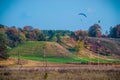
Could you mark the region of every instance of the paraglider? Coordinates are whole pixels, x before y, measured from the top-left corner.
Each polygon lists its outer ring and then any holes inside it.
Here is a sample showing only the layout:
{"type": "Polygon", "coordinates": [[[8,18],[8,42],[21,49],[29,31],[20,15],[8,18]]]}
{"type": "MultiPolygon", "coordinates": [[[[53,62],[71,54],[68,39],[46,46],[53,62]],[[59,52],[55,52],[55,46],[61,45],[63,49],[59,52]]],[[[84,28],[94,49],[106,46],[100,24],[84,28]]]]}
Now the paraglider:
{"type": "Polygon", "coordinates": [[[78,15],[83,15],[81,16],[87,17],[87,15],[83,13],[79,13],[78,15]]]}

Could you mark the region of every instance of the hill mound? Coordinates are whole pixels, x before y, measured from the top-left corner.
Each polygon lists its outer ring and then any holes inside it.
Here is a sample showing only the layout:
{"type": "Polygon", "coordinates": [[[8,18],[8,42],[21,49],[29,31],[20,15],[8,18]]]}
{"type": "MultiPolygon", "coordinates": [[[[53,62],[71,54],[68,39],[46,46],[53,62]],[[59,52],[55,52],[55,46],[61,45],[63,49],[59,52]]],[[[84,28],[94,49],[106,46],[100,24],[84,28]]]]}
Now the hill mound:
{"type": "Polygon", "coordinates": [[[19,53],[21,55],[25,55],[23,56],[27,55],[31,55],[32,57],[32,55],[37,56],[43,56],[43,47],[45,47],[45,52],[46,56],[51,57],[70,57],[71,55],[71,53],[66,49],[62,46],[55,42],[51,42],[41,41],[29,41],[25,42],[22,44],[14,48],[9,51],[9,54],[17,55],[19,53]]]}

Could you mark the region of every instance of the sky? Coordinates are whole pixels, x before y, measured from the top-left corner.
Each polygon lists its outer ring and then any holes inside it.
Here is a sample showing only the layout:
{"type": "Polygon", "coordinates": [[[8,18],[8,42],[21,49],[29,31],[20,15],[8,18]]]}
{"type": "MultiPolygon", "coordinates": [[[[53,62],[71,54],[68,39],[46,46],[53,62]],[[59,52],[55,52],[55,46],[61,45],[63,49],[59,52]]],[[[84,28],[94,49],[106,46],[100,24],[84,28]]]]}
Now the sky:
{"type": "Polygon", "coordinates": [[[109,28],[112,26],[117,26],[115,25],[120,24],[120,0],[0,0],[0,24],[3,24],[7,26],[14,26],[23,28],[25,26],[29,25],[35,27],[33,28],[38,28],[42,30],[46,30],[44,29],[50,30],[48,29],[57,30],[69,30],[73,31],[81,29],[84,30],[88,30],[90,26],[91,26],[96,23],[97,23],[102,27],[102,31],[105,32],[107,29],[109,32],[109,28]],[[83,13],[87,15],[87,17],[81,16],[83,15],[78,15],[79,13],[83,13]],[[98,23],[98,20],[100,20],[100,23],[98,23]]]}

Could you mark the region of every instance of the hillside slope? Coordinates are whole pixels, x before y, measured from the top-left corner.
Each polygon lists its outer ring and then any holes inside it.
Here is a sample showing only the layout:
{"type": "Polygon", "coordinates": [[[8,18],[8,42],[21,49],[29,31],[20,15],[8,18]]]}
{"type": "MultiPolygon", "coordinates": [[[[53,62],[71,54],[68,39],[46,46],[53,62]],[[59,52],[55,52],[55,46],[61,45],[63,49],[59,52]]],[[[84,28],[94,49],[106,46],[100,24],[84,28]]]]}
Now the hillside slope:
{"type": "Polygon", "coordinates": [[[66,37],[61,38],[64,39],[61,41],[65,41],[61,44],[55,42],[41,41],[27,41],[12,49],[8,52],[9,54],[14,56],[14,54],[17,58],[18,53],[20,54],[21,58],[30,59],[31,57],[31,60],[39,60],[41,61],[43,57],[43,47],[45,47],[45,53],[47,57],[47,60],[48,58],[51,62],[55,62],[58,60],[56,59],[60,59],[57,61],[60,62],[64,60],[68,62],[72,62],[70,61],[68,60],[73,60],[75,59],[76,62],[76,58],[78,62],[82,60],[90,61],[93,60],[91,61],[96,61],[98,58],[102,60],[113,60],[120,59],[112,56],[104,56],[99,54],[98,56],[98,54],[88,50],[89,49],[83,48],[83,50],[79,52],[70,51],[68,48],[70,47],[74,48],[74,47],[76,43],[77,42],[74,42],[70,39],[72,38],[66,37]],[[69,58],[73,58],[74,59],[67,59],[69,58]]]}
{"type": "MultiPolygon", "coordinates": [[[[95,43],[96,42],[99,40],[101,42],[99,44],[102,46],[100,48],[104,50],[104,48],[106,48],[110,50],[110,55],[106,56],[108,55],[99,54],[99,56],[101,59],[109,59],[110,58],[115,59],[119,59],[120,55],[119,57],[120,53],[120,44],[119,39],[115,39],[105,38],[98,38],[88,37],[86,40],[88,41],[90,46],[96,46],[95,43]]],[[[98,53],[95,52],[91,50],[89,50],[85,48],[81,51],[79,52],[75,52],[79,55],[76,56],[81,57],[94,58],[98,58],[97,55],[98,57],[98,53]]],[[[77,41],[73,40],[72,38],[68,36],[64,36],[63,38],[62,36],[62,41],[63,43],[61,45],[68,49],[70,48],[74,48],[75,46],[76,44],[77,46],[77,41]]],[[[105,50],[104,53],[105,54],[107,54],[105,50]]]]}
{"type": "Polygon", "coordinates": [[[99,48],[104,48],[102,49],[107,48],[110,52],[110,54],[111,56],[120,57],[120,40],[119,42],[120,39],[116,39],[106,38],[93,38],[89,37],[89,40],[91,40],[91,44],[93,45],[95,41],[96,42],[98,40],[101,42],[99,44],[102,46],[99,48]]]}
{"type": "Polygon", "coordinates": [[[10,50],[9,53],[10,54],[15,55],[13,54],[17,55],[19,53],[21,55],[30,55],[39,56],[43,56],[43,47],[45,47],[45,52],[46,56],[51,57],[71,57],[71,53],[63,47],[57,43],[56,42],[52,42],[40,41],[29,41],[25,42],[22,44],[10,50]]]}

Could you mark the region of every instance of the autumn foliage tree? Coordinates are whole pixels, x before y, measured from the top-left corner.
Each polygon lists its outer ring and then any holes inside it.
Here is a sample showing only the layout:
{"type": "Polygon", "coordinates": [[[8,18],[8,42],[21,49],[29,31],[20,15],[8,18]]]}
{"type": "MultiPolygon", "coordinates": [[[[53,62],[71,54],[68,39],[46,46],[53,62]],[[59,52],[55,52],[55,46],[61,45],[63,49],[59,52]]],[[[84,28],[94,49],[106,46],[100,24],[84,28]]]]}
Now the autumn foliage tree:
{"type": "Polygon", "coordinates": [[[75,31],[76,40],[79,40],[84,38],[88,36],[88,31],[87,30],[83,31],[82,30],[79,30],[75,31]]]}
{"type": "Polygon", "coordinates": [[[23,30],[26,31],[32,31],[33,29],[33,27],[31,26],[24,26],[23,30]]]}
{"type": "Polygon", "coordinates": [[[94,25],[90,27],[88,32],[90,37],[101,37],[102,31],[101,33],[101,28],[98,24],[94,24],[94,25]]]}
{"type": "Polygon", "coordinates": [[[78,51],[78,52],[82,50],[84,47],[84,41],[82,40],[78,40],[77,45],[75,47],[76,51],[78,51]]]}
{"type": "Polygon", "coordinates": [[[25,33],[27,40],[40,41],[45,41],[46,40],[45,35],[42,33],[43,32],[38,29],[34,29],[30,31],[28,31],[25,33]]]}
{"type": "Polygon", "coordinates": [[[9,45],[10,47],[14,47],[18,45],[17,44],[21,43],[22,41],[20,37],[19,38],[19,33],[17,29],[15,28],[9,28],[6,32],[8,40],[9,40],[9,45]]]}

